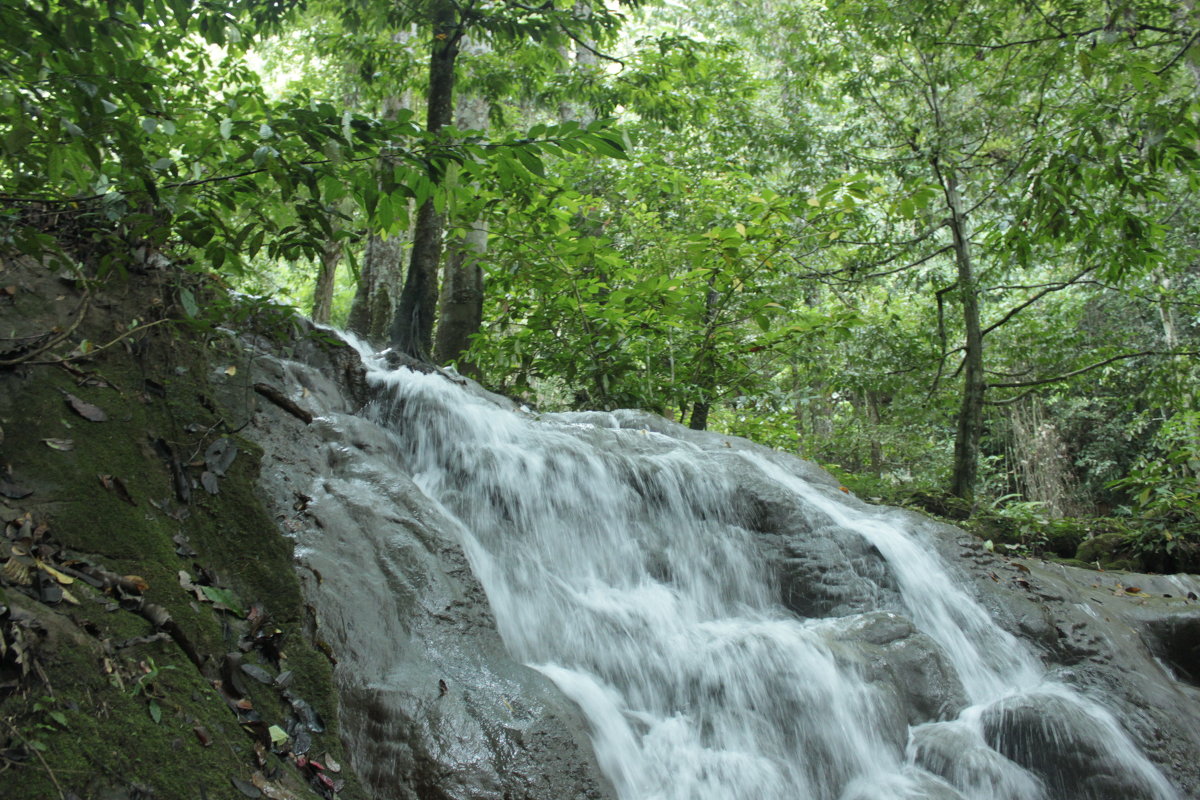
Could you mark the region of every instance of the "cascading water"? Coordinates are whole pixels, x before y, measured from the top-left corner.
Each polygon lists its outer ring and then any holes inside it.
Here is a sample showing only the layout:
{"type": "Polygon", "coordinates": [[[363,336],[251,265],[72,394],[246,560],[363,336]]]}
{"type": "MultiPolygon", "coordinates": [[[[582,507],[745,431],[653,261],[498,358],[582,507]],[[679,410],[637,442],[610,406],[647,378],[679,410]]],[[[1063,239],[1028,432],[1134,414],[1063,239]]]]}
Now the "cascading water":
{"type": "Polygon", "coordinates": [[[438,376],[376,370],[370,378],[382,392],[373,414],[392,430],[395,455],[425,493],[462,524],[465,550],[488,595],[506,645],[517,659],[537,667],[581,707],[589,720],[599,761],[623,800],[883,800],[887,798],[1177,800],[1177,794],[1128,740],[1105,708],[1045,676],[1031,651],[996,626],[935,552],[892,513],[847,501],[834,490],[802,478],[796,462],[758,448],[692,442],[644,429],[651,418],[630,413],[545,415],[536,421],[468,396],[438,376]],[[767,486],[802,516],[814,540],[857,541],[882,560],[884,579],[870,572],[878,607],[803,619],[779,603],[780,588],[762,551],[758,502],[747,494],[748,475],[767,486]]]}

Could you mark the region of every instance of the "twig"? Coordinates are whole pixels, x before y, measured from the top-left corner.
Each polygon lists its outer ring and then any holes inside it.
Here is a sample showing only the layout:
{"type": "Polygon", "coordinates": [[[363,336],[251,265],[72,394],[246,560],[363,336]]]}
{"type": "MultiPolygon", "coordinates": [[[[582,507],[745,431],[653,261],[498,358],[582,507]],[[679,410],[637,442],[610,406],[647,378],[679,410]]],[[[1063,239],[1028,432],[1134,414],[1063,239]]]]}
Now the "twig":
{"type": "Polygon", "coordinates": [[[6,718],[5,723],[15,736],[20,739],[27,749],[33,752],[34,754],[41,763],[47,774],[57,790],[61,800],[66,800],[66,794],[50,766],[37,748],[32,746],[28,741],[14,725],[6,718]]]}
{"type": "MultiPolygon", "coordinates": [[[[49,361],[38,361],[22,362],[32,365],[58,365],[70,363],[87,358],[116,344],[134,334],[163,323],[174,321],[169,318],[164,318],[144,325],[140,325],[125,332],[105,344],[93,348],[85,353],[49,361]]],[[[1,361],[0,366],[4,365],[1,361]]]]}
{"type": "Polygon", "coordinates": [[[278,390],[264,383],[254,383],[254,391],[282,409],[307,424],[311,424],[313,420],[313,415],[285,396],[278,390]]]}
{"type": "Polygon", "coordinates": [[[27,363],[37,363],[30,360],[65,340],[81,323],[90,305],[92,296],[89,291],[84,297],[75,318],[69,326],[58,335],[52,338],[42,345],[19,357],[0,361],[0,367],[12,367],[27,363]]]}

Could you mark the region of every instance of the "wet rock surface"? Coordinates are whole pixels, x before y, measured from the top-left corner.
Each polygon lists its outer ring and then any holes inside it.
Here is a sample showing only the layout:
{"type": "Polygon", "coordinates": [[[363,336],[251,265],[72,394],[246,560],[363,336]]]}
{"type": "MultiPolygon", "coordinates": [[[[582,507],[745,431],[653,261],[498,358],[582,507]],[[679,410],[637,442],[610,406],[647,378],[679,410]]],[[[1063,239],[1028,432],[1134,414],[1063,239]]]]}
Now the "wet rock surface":
{"type": "MultiPolygon", "coordinates": [[[[897,512],[927,531],[946,559],[955,563],[973,582],[976,592],[999,625],[1034,645],[1050,674],[1106,705],[1120,718],[1120,726],[1185,797],[1200,797],[1200,693],[1189,681],[1190,647],[1200,616],[1200,606],[1188,593],[1200,594],[1200,575],[1150,575],[1126,572],[1100,572],[1032,559],[1008,559],[987,551],[979,541],[960,530],[908,512],[897,512]]],[[[1121,790],[1122,783],[1099,779],[1086,794],[1062,796],[1108,797],[1121,790]]],[[[1022,714],[1014,709],[1004,713],[1015,724],[1022,714]]],[[[1125,797],[1141,796],[1125,787],[1125,797]]],[[[993,731],[1005,727],[994,719],[993,731]]]]}
{"type": "MultiPolygon", "coordinates": [[[[331,359],[308,353],[323,370],[272,357],[256,361],[261,378],[286,387],[319,418],[309,427],[263,402],[246,433],[265,450],[261,487],[297,546],[301,573],[320,636],[337,658],[347,740],[361,772],[380,798],[612,798],[589,744],[587,723],[550,681],[507,657],[481,586],[467,564],[453,520],[408,477],[395,473],[378,428],[352,415],[363,406],[365,381],[342,356],[331,359]]],[[[911,753],[924,797],[1029,796],[1041,780],[1054,798],[1092,800],[1151,796],[1141,780],[1103,763],[1103,734],[1054,697],[994,704],[974,719],[955,720],[969,702],[942,649],[915,627],[888,562],[865,538],[849,535],[738,460],[749,450],[837,496],[838,483],[812,465],[775,454],[736,438],[693,432],[649,414],[620,413],[570,416],[571,422],[634,428],[688,442],[737,476],[741,498],[729,514],[753,534],[785,608],[823,628],[839,658],[863,675],[883,697],[885,738],[911,753]]],[[[1184,797],[1200,796],[1200,692],[1196,686],[1200,607],[1186,596],[1200,588],[1197,577],[1102,573],[999,557],[959,530],[908,512],[894,511],[895,518],[912,527],[960,575],[1002,628],[1032,643],[1050,676],[1111,708],[1123,729],[1184,797]]],[[[650,553],[653,574],[669,580],[672,564],[665,553],[650,553]]],[[[654,481],[631,473],[630,486],[649,502],[654,481]]]]}
{"type": "Polygon", "coordinates": [[[484,592],[467,564],[454,523],[408,477],[397,473],[386,451],[393,446],[374,425],[354,415],[365,398],[356,388],[366,382],[335,359],[319,351],[308,355],[322,370],[291,360],[265,356],[256,360],[256,379],[288,387],[292,398],[318,417],[308,427],[271,403],[261,402],[246,435],[264,448],[260,487],[282,528],[295,542],[298,567],[318,637],[337,661],[335,678],[341,698],[344,732],[356,769],[378,798],[457,800],[597,800],[614,796],[592,754],[586,727],[576,707],[543,675],[514,661],[504,651],[484,592]]]}

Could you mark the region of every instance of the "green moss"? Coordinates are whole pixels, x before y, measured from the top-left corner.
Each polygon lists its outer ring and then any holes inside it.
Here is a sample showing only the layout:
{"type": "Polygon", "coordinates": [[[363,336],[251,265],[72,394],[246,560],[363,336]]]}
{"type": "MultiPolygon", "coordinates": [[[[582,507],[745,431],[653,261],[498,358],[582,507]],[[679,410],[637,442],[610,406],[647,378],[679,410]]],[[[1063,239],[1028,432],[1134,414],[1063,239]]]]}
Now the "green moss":
{"type": "MultiPolygon", "coordinates": [[[[202,784],[210,797],[235,796],[230,777],[248,780],[256,767],[253,741],[219,690],[221,661],[227,652],[238,652],[250,623],[198,601],[180,586],[179,571],[213,574],[247,606],[260,603],[270,617],[262,629],[280,632],[284,647],[280,669],[293,671],[289,689],[314,707],[327,725],[326,733],[312,734],[314,755],[328,752],[345,764],[336,724],[336,703],[329,662],[305,637],[302,595],[292,564],[292,548],[254,494],[261,451],[238,438],[238,454],[213,496],[196,485],[182,520],[170,515],[186,507],[176,499],[172,471],[151,444],[156,437],[168,442],[196,480],[205,448],[245,412],[217,406],[206,383],[211,357],[230,358],[228,349],[215,349],[199,334],[158,326],[127,352],[115,347],[85,366],[94,380],[81,386],[76,375],[46,366],[0,373],[0,422],[4,430],[3,456],[15,482],[34,490],[26,499],[4,501],[10,517],[27,512],[48,525],[52,561],[95,565],[121,575],[138,575],[146,581],[145,601],[162,607],[205,661],[200,668],[143,614],[115,606],[114,598],[80,580],[65,587],[78,602],[48,607],[7,586],[2,589],[5,603],[32,615],[46,632],[36,643],[37,670],[23,678],[21,691],[0,696],[0,749],[16,748],[29,758],[7,766],[6,799],[59,798],[58,785],[82,799],[129,795],[139,785],[158,798],[194,797],[202,784]],[[64,399],[68,392],[105,410],[108,421],[90,422],[74,412],[64,399]],[[99,475],[119,477],[134,504],[102,485],[99,475]],[[196,555],[180,556],[174,538],[182,534],[196,555]],[[50,448],[45,439],[70,439],[72,450],[50,448]],[[150,716],[151,699],[161,713],[158,722],[150,716]]],[[[81,325],[77,335],[99,342],[110,338],[113,320],[144,314],[149,300],[130,287],[130,295],[81,325]]],[[[265,723],[284,727],[290,713],[279,688],[242,675],[250,703],[265,723]]],[[[269,755],[293,793],[313,797],[296,769],[269,755]]],[[[343,774],[347,784],[338,797],[353,800],[364,795],[353,775],[343,774]]],[[[260,652],[243,652],[245,662],[277,671],[260,652]]],[[[63,321],[47,318],[46,330],[63,321]]],[[[21,313],[41,313],[32,304],[21,313]]]]}
{"type": "Polygon", "coordinates": [[[1076,556],[1078,560],[1090,563],[1098,563],[1107,570],[1119,558],[1118,554],[1122,552],[1127,546],[1127,537],[1118,533],[1105,533],[1083,541],[1077,549],[1076,556]]]}

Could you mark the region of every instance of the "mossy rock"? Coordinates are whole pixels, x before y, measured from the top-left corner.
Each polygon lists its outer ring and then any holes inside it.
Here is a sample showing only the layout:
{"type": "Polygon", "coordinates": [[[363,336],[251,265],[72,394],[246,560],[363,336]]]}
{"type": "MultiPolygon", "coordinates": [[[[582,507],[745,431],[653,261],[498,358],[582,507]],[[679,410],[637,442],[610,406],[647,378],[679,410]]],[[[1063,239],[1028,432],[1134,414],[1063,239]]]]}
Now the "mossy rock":
{"type": "Polygon", "coordinates": [[[1129,558],[1128,550],[1129,546],[1128,538],[1124,535],[1119,533],[1104,533],[1085,540],[1079,544],[1075,555],[1076,559],[1093,565],[1097,564],[1106,569],[1133,569],[1135,562],[1129,558]]]}
{"type": "Polygon", "coordinates": [[[906,504],[917,507],[927,512],[950,520],[961,521],[966,520],[971,516],[972,508],[969,502],[946,492],[926,491],[917,491],[909,495],[906,504]]]}
{"type": "MultiPolygon", "coordinates": [[[[0,316],[13,337],[72,329],[71,336],[34,361],[53,361],[84,341],[117,344],[66,367],[30,363],[0,370],[0,460],[9,469],[9,488],[0,500],[0,528],[31,520],[43,563],[59,570],[67,597],[57,601],[39,593],[40,570],[0,575],[0,635],[23,644],[24,664],[0,657],[0,760],[6,800],[76,796],[80,798],[242,796],[230,782],[263,780],[296,798],[317,798],[313,772],[262,742],[268,727],[289,728],[314,757],[348,763],[337,732],[337,709],[330,660],[310,638],[311,612],[305,607],[292,563],[292,548],[255,495],[260,450],[234,433],[253,407],[230,407],[215,400],[206,378],[214,367],[244,367],[232,345],[207,326],[171,321],[179,312],[173,299],[183,281],[202,297],[196,277],[162,272],[96,289],[89,298],[28,259],[0,262],[6,283],[18,288],[0,316]],[[255,605],[256,622],[181,587],[180,572],[225,594],[242,611],[255,605]],[[224,436],[239,450],[222,475],[205,476],[205,448],[224,436]],[[93,572],[137,577],[135,593],[83,580],[93,572]],[[299,700],[324,721],[299,737],[299,700]],[[244,663],[269,679],[290,671],[286,687],[261,682],[238,668],[244,663]],[[94,421],[79,412],[70,397],[104,410],[105,419],[94,421]],[[176,465],[164,458],[164,443],[176,465]]],[[[343,771],[340,799],[359,800],[365,796],[355,776],[343,771]]],[[[4,561],[13,553],[10,537],[0,537],[4,561]]]]}

